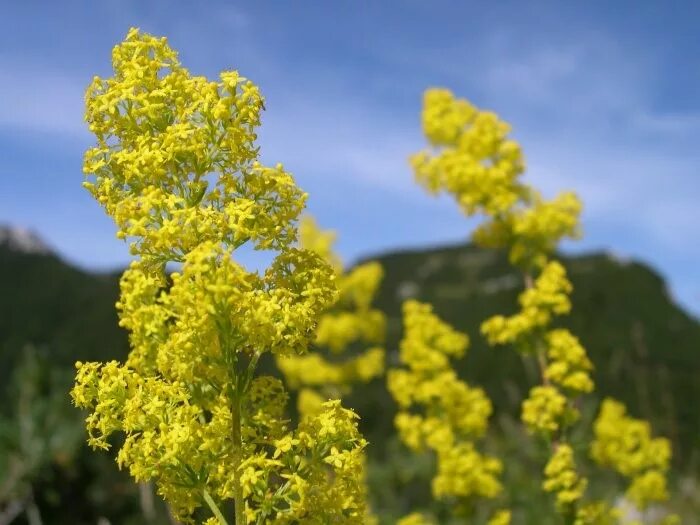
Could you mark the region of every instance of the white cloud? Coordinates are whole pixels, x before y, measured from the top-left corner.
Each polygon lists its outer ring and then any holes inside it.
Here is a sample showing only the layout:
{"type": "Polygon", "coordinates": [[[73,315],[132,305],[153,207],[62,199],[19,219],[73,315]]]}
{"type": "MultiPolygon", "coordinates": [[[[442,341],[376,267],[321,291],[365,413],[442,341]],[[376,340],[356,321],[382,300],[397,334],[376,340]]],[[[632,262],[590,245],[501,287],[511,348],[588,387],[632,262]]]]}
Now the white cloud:
{"type": "Polygon", "coordinates": [[[700,114],[695,113],[687,114],[664,114],[644,112],[633,115],[632,125],[643,131],[664,136],[671,137],[678,135],[691,135],[696,136],[700,130],[700,114]]]}
{"type": "Polygon", "coordinates": [[[516,94],[519,98],[523,96],[545,102],[556,90],[557,85],[569,81],[580,72],[579,66],[580,58],[578,50],[572,49],[567,50],[551,48],[541,50],[526,59],[518,57],[498,61],[487,68],[486,81],[490,88],[502,92],[506,90],[516,94]]]}

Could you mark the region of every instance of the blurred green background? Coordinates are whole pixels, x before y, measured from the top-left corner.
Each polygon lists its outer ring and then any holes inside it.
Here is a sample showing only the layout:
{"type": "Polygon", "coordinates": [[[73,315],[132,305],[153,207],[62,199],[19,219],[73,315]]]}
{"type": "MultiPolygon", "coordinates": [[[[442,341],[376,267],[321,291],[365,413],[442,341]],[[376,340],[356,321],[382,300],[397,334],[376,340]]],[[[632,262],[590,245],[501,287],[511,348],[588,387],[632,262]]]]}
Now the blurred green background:
{"type": "MultiPolygon", "coordinates": [[[[126,335],[118,326],[114,305],[118,294],[118,273],[92,274],[72,267],[39,243],[29,248],[12,243],[11,229],[0,249],[0,524],[125,524],[170,523],[167,510],[150,486],[136,486],[124,472],[119,472],[110,454],[87,450],[81,414],[68,400],[76,361],[123,359],[128,351],[126,335]]],[[[596,392],[582,408],[585,423],[578,428],[589,428],[601,397],[611,395],[624,401],[634,416],[651,420],[655,433],[669,437],[674,445],[673,496],[668,507],[683,514],[685,523],[698,523],[700,496],[697,484],[700,471],[700,380],[700,323],[671,302],[663,278],[643,263],[620,260],[602,252],[563,258],[575,288],[572,314],[560,321],[580,337],[595,364],[596,392]]],[[[431,249],[390,253],[376,257],[386,274],[375,304],[388,314],[388,367],[397,363],[401,302],[409,296],[432,303],[440,316],[472,337],[469,353],[457,364],[460,374],[471,384],[485,387],[496,409],[485,449],[504,459],[506,493],[494,505],[507,504],[515,508],[514,523],[540,524],[557,523],[547,496],[538,488],[547,454],[517,423],[520,402],[538,377],[515,352],[507,348],[489,349],[478,331],[479,322],[493,314],[513,312],[522,283],[503,255],[464,244],[431,249]]],[[[362,429],[368,439],[370,491],[375,512],[388,524],[407,512],[424,508],[440,515],[445,509],[430,502],[429,483],[433,466],[431,456],[417,457],[407,452],[394,436],[392,419],[396,408],[380,379],[357,389],[347,402],[360,413],[362,429]]],[[[621,495],[625,486],[615,476],[597,474],[586,464],[596,494],[613,500],[621,495]]],[[[572,439],[584,458],[587,436],[583,431],[572,439]]],[[[475,523],[484,518],[489,505],[476,509],[475,523]]]]}

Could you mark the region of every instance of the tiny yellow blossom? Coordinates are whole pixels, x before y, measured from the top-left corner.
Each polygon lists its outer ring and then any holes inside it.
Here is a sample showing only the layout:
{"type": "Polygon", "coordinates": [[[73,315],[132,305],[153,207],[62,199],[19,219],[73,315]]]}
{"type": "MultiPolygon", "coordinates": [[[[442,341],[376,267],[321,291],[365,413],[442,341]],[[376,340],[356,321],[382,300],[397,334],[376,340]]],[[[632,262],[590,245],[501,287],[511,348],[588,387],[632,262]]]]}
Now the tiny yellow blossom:
{"type": "Polygon", "coordinates": [[[511,512],[508,510],[498,510],[489,520],[487,525],[510,525],[511,521],[511,512]]]}
{"type": "Polygon", "coordinates": [[[572,409],[568,407],[567,399],[554,386],[536,386],[531,389],[529,397],[522,403],[522,419],[530,431],[547,435],[553,435],[565,424],[577,418],[577,413],[572,409]]]}
{"type": "Polygon", "coordinates": [[[300,228],[300,244],[302,248],[312,251],[324,259],[333,268],[339,293],[335,302],[327,307],[319,318],[315,333],[315,349],[319,350],[304,356],[289,355],[277,358],[277,365],[290,389],[305,389],[298,399],[297,407],[302,415],[307,415],[318,405],[310,396],[310,389],[315,389],[323,399],[339,399],[348,394],[355,383],[366,383],[384,373],[385,350],[380,346],[384,341],[386,326],[386,316],[371,305],[383,276],[382,266],[375,262],[364,263],[345,273],[341,259],[333,250],[336,235],[332,231],[321,231],[312,217],[304,216],[300,228]],[[352,347],[361,347],[353,356],[342,360],[337,357],[352,347]]]}
{"type": "Polygon", "coordinates": [[[545,478],[543,485],[543,489],[547,492],[551,492],[555,493],[557,507],[561,509],[567,509],[582,498],[587,485],[587,480],[580,477],[576,471],[573,450],[569,444],[562,444],[557,446],[553,454],[544,469],[545,478]]]}
{"type": "Polygon", "coordinates": [[[666,472],[669,468],[671,456],[670,442],[664,438],[652,438],[649,422],[633,418],[627,415],[625,406],[621,403],[608,398],[603,401],[599,414],[594,424],[595,438],[591,445],[591,457],[600,465],[610,467],[631,481],[626,495],[643,511],[650,503],[667,500],[666,472]]]}
{"type": "Polygon", "coordinates": [[[408,301],[403,304],[404,335],[400,345],[400,361],[406,367],[390,370],[387,377],[388,388],[400,408],[394,422],[402,442],[412,450],[419,452],[427,448],[435,451],[437,458],[437,471],[432,482],[433,495],[438,499],[447,499],[451,497],[467,498],[473,496],[493,498],[502,490],[498,477],[503,467],[498,459],[481,454],[472,442],[485,433],[492,408],[490,401],[481,389],[471,387],[458,378],[451,366],[449,358],[463,356],[469,341],[466,335],[458,332],[437,317],[430,306],[416,301],[408,301]]]}
{"type": "MultiPolygon", "coordinates": [[[[270,168],[261,164],[255,136],[264,102],[256,85],[233,72],[222,72],[219,82],[193,76],[182,66],[167,41],[132,29],[112,53],[114,76],[106,79],[96,77],[86,93],[86,120],[97,141],[85,156],[86,187],[117,224],[117,237],[127,240],[136,259],[120,279],[119,324],[128,331],[131,351],[125,363],[77,363],[76,383],[71,393],[75,405],[87,410],[88,443],[94,448],[109,449],[116,433],[121,440],[116,462],[138,481],[153,481],[179,521],[193,523],[199,508],[208,507],[218,520],[225,503],[235,501],[235,524],[308,522],[364,524],[367,517],[363,451],[366,443],[357,430],[357,415],[341,407],[338,401],[324,402],[295,429],[290,429],[284,413],[288,397],[280,380],[256,374],[257,363],[265,351],[281,356],[306,354],[313,340],[319,317],[337,302],[336,272],[316,251],[294,247],[297,237],[296,221],[307,198],[280,164],[270,168]],[[262,272],[250,272],[235,260],[242,245],[276,251],[272,263],[262,272]],[[167,262],[180,262],[177,272],[166,275],[167,262]]],[[[364,380],[375,375],[383,358],[374,350],[352,365],[352,372],[364,380]]],[[[356,294],[355,301],[364,305],[372,283],[356,294]]],[[[376,334],[378,321],[372,318],[363,330],[376,334]]]]}

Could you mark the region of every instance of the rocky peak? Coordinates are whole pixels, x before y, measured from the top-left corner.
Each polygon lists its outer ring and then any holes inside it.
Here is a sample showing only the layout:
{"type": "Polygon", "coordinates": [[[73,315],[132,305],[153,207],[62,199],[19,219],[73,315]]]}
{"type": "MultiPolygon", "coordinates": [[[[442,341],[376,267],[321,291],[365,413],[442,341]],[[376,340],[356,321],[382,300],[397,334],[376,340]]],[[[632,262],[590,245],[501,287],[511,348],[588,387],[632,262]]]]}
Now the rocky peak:
{"type": "Polygon", "coordinates": [[[52,253],[51,248],[34,232],[26,228],[7,225],[0,225],[0,247],[5,248],[17,252],[35,254],[47,254],[52,253]]]}

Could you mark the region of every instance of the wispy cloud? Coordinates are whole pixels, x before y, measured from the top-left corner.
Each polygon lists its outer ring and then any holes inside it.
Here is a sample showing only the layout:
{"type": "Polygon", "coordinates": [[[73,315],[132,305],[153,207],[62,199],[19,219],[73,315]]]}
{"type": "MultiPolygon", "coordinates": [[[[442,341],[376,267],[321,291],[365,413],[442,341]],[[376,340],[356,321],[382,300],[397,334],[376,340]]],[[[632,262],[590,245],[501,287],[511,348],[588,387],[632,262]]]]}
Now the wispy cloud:
{"type": "Polygon", "coordinates": [[[9,130],[24,130],[45,134],[85,138],[87,134],[82,118],[83,112],[83,94],[87,80],[70,72],[58,71],[44,64],[24,61],[20,63],[16,59],[0,56],[0,127],[9,130]]]}

